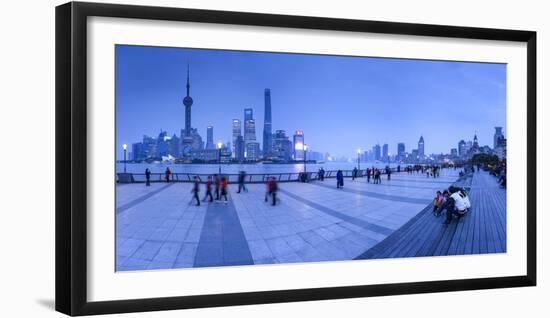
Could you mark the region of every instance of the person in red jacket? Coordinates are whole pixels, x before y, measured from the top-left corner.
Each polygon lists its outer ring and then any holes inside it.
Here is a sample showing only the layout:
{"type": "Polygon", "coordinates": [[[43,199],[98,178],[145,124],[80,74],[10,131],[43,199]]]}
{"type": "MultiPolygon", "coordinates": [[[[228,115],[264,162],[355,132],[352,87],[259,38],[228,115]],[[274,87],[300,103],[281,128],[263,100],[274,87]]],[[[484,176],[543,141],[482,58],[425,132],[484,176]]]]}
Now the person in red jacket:
{"type": "Polygon", "coordinates": [[[227,196],[228,186],[228,182],[226,178],[222,176],[220,184],[221,190],[221,194],[220,201],[222,197],[225,199],[224,204],[227,204],[228,202],[227,196]]]}
{"type": "Polygon", "coordinates": [[[170,182],[170,178],[171,172],[169,168],[170,167],[167,167],[165,172],[165,176],[166,182],[170,182]]]}

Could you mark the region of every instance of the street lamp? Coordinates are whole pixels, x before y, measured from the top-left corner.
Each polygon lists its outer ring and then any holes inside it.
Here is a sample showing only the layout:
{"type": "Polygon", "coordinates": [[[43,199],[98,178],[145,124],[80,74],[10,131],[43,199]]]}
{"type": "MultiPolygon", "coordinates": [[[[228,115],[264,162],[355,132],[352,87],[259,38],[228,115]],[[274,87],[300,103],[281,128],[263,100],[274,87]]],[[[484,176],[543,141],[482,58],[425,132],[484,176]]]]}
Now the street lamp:
{"type": "Polygon", "coordinates": [[[223,146],[222,142],[218,142],[217,146],[218,150],[218,157],[219,171],[220,176],[221,174],[221,156],[222,144],[223,146]]]}
{"type": "Polygon", "coordinates": [[[359,149],[361,148],[357,149],[357,156],[358,170],[360,170],[360,159],[361,149],[359,149]]]}
{"type": "Polygon", "coordinates": [[[126,173],[126,156],[127,148],[127,144],[123,144],[122,147],[123,147],[124,155],[124,173],[126,173]]]}
{"type": "Polygon", "coordinates": [[[304,155],[304,173],[305,175],[307,171],[306,167],[307,155],[307,150],[308,146],[305,144],[303,145],[304,155]]]}

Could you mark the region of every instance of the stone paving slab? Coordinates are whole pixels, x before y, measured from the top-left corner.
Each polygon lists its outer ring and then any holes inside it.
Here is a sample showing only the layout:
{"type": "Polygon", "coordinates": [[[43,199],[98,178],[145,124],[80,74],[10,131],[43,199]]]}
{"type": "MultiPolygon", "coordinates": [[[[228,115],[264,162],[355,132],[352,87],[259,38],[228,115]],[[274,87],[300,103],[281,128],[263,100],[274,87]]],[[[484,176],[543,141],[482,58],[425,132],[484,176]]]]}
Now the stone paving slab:
{"type": "Polygon", "coordinates": [[[131,184],[117,185],[116,238],[116,271],[123,271],[218,266],[352,260],[385,239],[425,208],[431,201],[436,191],[445,188],[457,179],[458,171],[449,170],[442,173],[440,178],[427,178],[423,175],[401,173],[392,175],[392,180],[382,180],[382,184],[367,183],[365,178],[359,178],[354,181],[346,178],[343,190],[336,188],[332,178],[324,182],[300,183],[281,183],[276,207],[271,205],[271,201],[265,202],[265,186],[260,184],[248,184],[248,192],[236,193],[236,185],[230,184],[230,199],[227,204],[202,202],[200,206],[195,206],[191,196],[191,183],[154,183],[149,188],[142,184],[131,184]]]}

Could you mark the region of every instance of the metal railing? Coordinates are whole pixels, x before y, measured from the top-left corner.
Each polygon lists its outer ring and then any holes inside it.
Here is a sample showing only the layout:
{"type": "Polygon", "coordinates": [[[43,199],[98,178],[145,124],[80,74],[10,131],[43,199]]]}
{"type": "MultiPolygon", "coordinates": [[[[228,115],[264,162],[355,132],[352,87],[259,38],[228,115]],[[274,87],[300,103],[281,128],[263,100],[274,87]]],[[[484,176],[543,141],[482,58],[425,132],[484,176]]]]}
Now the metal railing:
{"type": "MultiPolygon", "coordinates": [[[[268,179],[273,177],[279,182],[293,182],[317,180],[319,179],[319,172],[307,172],[304,178],[304,172],[293,172],[291,173],[272,173],[246,174],[244,179],[245,183],[265,183],[268,179]]],[[[208,176],[214,176],[214,174],[175,172],[170,173],[170,182],[193,182],[194,177],[197,176],[202,184],[207,181],[208,176]]],[[[128,173],[130,176],[131,183],[146,183],[146,178],[145,173],[128,173]]],[[[229,183],[238,183],[240,174],[236,173],[223,173],[219,176],[227,178],[229,183]]],[[[150,182],[166,182],[165,173],[150,173],[150,182]]],[[[325,171],[324,178],[336,178],[338,170],[330,170],[325,171]]],[[[354,170],[341,170],[345,179],[353,177],[354,170]]],[[[357,170],[356,178],[366,177],[366,169],[357,170]]],[[[390,169],[392,174],[397,172],[404,173],[406,172],[402,166],[399,172],[395,167],[390,169]]],[[[382,175],[386,175],[386,169],[379,169],[382,175]]],[[[119,183],[120,175],[124,173],[117,173],[116,179],[119,183]]]]}

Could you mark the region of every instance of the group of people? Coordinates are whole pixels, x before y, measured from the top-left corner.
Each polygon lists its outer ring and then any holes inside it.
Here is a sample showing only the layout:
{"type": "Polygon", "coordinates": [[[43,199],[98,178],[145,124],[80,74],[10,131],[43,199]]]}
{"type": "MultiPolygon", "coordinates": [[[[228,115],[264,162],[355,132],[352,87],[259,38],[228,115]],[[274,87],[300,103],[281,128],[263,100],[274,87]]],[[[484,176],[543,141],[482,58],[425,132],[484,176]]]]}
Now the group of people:
{"type": "Polygon", "coordinates": [[[469,198],[467,192],[463,188],[451,186],[446,190],[442,191],[437,191],[436,195],[433,200],[433,214],[437,217],[439,217],[445,209],[446,213],[446,217],[444,222],[445,226],[451,223],[453,216],[461,217],[465,215],[469,210],[471,206],[469,198]]]}
{"type": "MultiPolygon", "coordinates": [[[[367,179],[367,183],[371,183],[370,182],[371,176],[374,184],[381,184],[381,171],[377,168],[372,167],[374,168],[367,168],[365,172],[365,175],[367,179]]],[[[388,180],[390,180],[391,170],[388,166],[386,169],[387,177],[388,175],[388,180]]]]}
{"type": "MultiPolygon", "coordinates": [[[[223,203],[227,204],[228,200],[227,196],[228,190],[228,180],[226,177],[217,175],[216,173],[213,177],[209,175],[205,183],[205,188],[206,192],[202,202],[206,202],[209,197],[209,202],[214,202],[214,197],[212,193],[213,184],[214,185],[216,200],[222,202],[222,198],[224,199],[223,203]]],[[[193,195],[193,200],[196,200],[196,206],[200,206],[199,194],[200,190],[200,180],[198,176],[193,176],[193,186],[191,192],[193,195]]]]}

